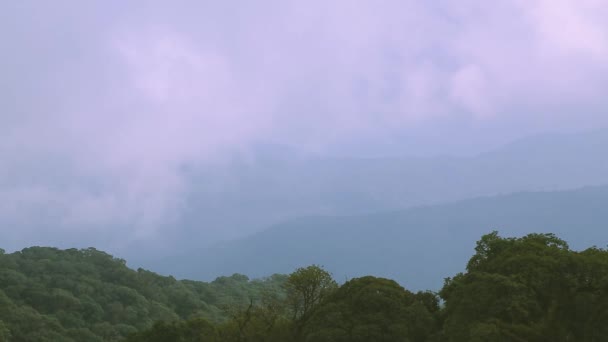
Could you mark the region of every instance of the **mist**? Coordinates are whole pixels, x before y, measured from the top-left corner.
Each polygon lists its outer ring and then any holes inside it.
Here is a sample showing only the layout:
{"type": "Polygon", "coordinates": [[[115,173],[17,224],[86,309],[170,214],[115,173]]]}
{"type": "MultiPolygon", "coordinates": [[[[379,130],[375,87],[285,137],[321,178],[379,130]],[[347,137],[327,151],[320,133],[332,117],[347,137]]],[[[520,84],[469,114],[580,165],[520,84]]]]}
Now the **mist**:
{"type": "Polygon", "coordinates": [[[583,143],[569,155],[600,161],[590,166],[593,173],[546,177],[554,164],[548,162],[519,174],[520,180],[497,186],[498,178],[470,191],[471,185],[483,171],[466,171],[456,190],[448,183],[443,188],[388,193],[397,183],[416,184],[421,174],[405,171],[378,188],[368,181],[386,174],[360,175],[330,191],[326,187],[349,168],[349,160],[406,160],[403,169],[438,170],[453,161],[474,169],[475,161],[525,137],[551,136],[552,141],[568,141],[607,126],[608,52],[608,7],[600,0],[507,1],[441,1],[307,1],[219,2],[196,1],[129,3],[114,1],[92,4],[70,1],[37,2],[33,1],[5,2],[0,5],[0,73],[0,238],[7,250],[30,245],[95,246],[123,252],[132,247],[167,250],[185,243],[182,236],[196,232],[192,247],[250,234],[280,221],[304,215],[352,214],[443,202],[503,192],[567,188],[604,183],[601,151],[583,143]],[[292,188],[303,178],[303,188],[292,188]]]}

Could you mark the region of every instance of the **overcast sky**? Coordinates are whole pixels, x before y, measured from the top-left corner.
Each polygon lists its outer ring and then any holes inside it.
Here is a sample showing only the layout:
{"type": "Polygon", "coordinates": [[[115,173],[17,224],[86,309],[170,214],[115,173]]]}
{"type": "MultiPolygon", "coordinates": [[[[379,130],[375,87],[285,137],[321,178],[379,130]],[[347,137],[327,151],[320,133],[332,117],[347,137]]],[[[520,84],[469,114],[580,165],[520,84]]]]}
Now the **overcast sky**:
{"type": "Polygon", "coordinates": [[[170,218],[184,185],[178,169],[184,165],[223,159],[228,151],[245,150],[259,141],[283,144],[311,153],[330,155],[414,155],[475,153],[520,137],[548,131],[578,131],[608,125],[608,3],[604,0],[519,0],[279,1],[18,1],[3,1],[0,5],[0,220],[6,227],[23,225],[44,213],[69,228],[120,222],[127,226],[147,227],[170,218]]]}

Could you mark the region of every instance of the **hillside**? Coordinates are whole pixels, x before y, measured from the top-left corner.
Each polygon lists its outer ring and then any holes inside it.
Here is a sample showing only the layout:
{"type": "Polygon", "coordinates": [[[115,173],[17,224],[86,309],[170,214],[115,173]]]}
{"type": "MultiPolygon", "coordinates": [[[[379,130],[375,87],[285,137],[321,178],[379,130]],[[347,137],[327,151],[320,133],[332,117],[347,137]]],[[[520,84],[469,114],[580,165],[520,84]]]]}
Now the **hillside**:
{"type": "Polygon", "coordinates": [[[155,321],[172,321],[194,317],[200,317],[216,323],[227,319],[226,308],[246,303],[252,298],[258,298],[265,290],[281,294],[281,285],[286,277],[277,275],[263,280],[250,280],[240,274],[229,277],[220,277],[210,283],[190,281],[179,281],[172,277],[164,277],[143,269],[133,270],[127,267],[125,261],[92,248],[80,250],[74,249],[62,250],[44,247],[32,247],[7,255],[0,249],[0,341],[5,341],[8,335],[12,337],[9,341],[53,342],[66,341],[117,341],[134,332],[151,327],[155,321]]]}
{"type": "Polygon", "coordinates": [[[210,284],[162,277],[148,271],[127,269],[125,261],[91,248],[83,250],[34,247],[8,255],[0,251],[0,342],[79,341],[170,342],[235,342],[334,341],[338,342],[399,341],[425,342],[454,341],[604,341],[607,331],[605,322],[608,315],[608,251],[593,247],[577,252],[556,235],[531,233],[521,237],[501,237],[496,231],[480,237],[464,271],[448,278],[439,292],[420,291],[413,292],[393,280],[369,275],[338,283],[328,271],[316,264],[299,268],[287,275],[276,275],[262,281],[250,281],[242,275],[218,278],[210,284]]]}
{"type": "Polygon", "coordinates": [[[531,342],[606,341],[608,310],[608,252],[604,249],[588,248],[583,251],[572,251],[567,242],[552,234],[528,234],[519,238],[504,238],[495,232],[485,235],[476,243],[475,252],[466,265],[466,271],[447,279],[439,292],[412,292],[390,279],[367,276],[352,279],[338,285],[325,270],[314,265],[298,269],[287,277],[285,300],[253,303],[237,312],[226,325],[214,325],[198,319],[181,322],[155,324],[153,328],[130,336],[129,342],[205,341],[212,342],[250,341],[269,342],[299,341],[356,342],[385,342],[402,341],[421,342],[526,341],[531,342]]]}
{"type": "Polygon", "coordinates": [[[368,158],[324,157],[302,156],[293,151],[278,154],[256,153],[221,164],[201,164],[185,170],[188,187],[179,221],[166,229],[172,232],[165,237],[183,248],[195,248],[218,240],[245,236],[286,220],[313,215],[349,215],[391,210],[399,210],[415,206],[438,204],[482,196],[490,196],[525,191],[541,191],[573,189],[588,186],[608,184],[608,154],[600,152],[608,150],[608,130],[599,130],[575,134],[546,134],[519,140],[498,149],[470,157],[404,157],[368,158]]]}
{"type": "Polygon", "coordinates": [[[242,273],[254,277],[276,272],[284,273],[301,266],[314,263],[324,265],[339,281],[367,274],[391,278],[411,289],[439,289],[444,278],[461,270],[473,248],[477,236],[492,230],[498,230],[502,233],[518,235],[532,231],[556,233],[570,241],[574,248],[592,245],[604,246],[608,244],[608,219],[608,187],[589,187],[578,190],[554,192],[528,192],[460,201],[449,204],[421,207],[405,210],[354,216],[317,216],[288,221],[246,238],[226,242],[212,247],[188,252],[158,264],[157,270],[192,279],[211,279],[219,274],[242,273]]]}
{"type": "MultiPolygon", "coordinates": [[[[315,157],[288,150],[279,153],[257,152],[249,156],[234,157],[228,152],[224,161],[210,161],[180,166],[179,191],[170,195],[171,206],[153,206],[140,213],[161,219],[137,228],[139,233],[122,236],[121,232],[131,232],[136,221],[113,221],[113,217],[102,210],[106,206],[90,208],[98,215],[93,218],[84,213],[85,223],[66,229],[65,223],[71,221],[61,215],[71,212],[72,206],[57,208],[55,199],[66,199],[71,197],[48,197],[29,215],[17,205],[13,210],[10,191],[6,193],[5,215],[0,215],[0,224],[8,228],[0,231],[3,248],[13,251],[30,245],[76,246],[80,247],[95,246],[127,259],[134,264],[170,274],[171,269],[158,267],[157,260],[186,251],[190,253],[226,240],[245,237],[286,221],[308,216],[342,216],[368,214],[381,211],[398,210],[424,205],[433,205],[482,196],[491,196],[522,191],[546,191],[572,189],[588,186],[608,184],[608,154],[601,152],[608,150],[608,130],[574,134],[547,134],[521,140],[503,147],[472,157],[410,157],[362,158],[331,156],[315,157]],[[23,215],[22,219],[14,218],[15,213],[23,215]]],[[[55,174],[74,183],[75,188],[83,187],[95,193],[103,194],[104,179],[80,179],[60,172],[50,173],[43,167],[38,167],[35,174],[20,172],[4,175],[4,184],[24,184],[43,175],[55,174]]]]}

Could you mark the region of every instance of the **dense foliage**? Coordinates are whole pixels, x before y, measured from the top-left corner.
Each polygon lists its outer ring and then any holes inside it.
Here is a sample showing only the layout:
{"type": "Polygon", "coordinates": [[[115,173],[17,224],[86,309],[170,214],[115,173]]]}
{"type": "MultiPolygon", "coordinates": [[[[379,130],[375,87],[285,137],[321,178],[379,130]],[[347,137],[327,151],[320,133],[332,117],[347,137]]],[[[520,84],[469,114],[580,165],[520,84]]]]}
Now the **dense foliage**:
{"type": "Polygon", "coordinates": [[[551,234],[532,234],[519,238],[502,238],[495,232],[482,237],[464,272],[446,280],[441,292],[410,292],[392,280],[369,276],[352,279],[339,286],[327,271],[316,265],[298,269],[289,275],[251,281],[242,275],[219,278],[211,283],[180,281],[142,270],[129,270],[123,261],[93,249],[64,251],[48,248],[29,248],[17,253],[0,255],[0,341],[110,341],[125,338],[127,342],[196,341],[246,341],[250,342],[297,341],[333,342],[362,341],[458,342],[463,341],[608,341],[608,251],[594,247],[581,251],[571,251],[566,242],[551,234]]]}
{"type": "Polygon", "coordinates": [[[476,253],[467,264],[467,272],[448,279],[440,294],[445,301],[444,313],[445,317],[444,332],[447,341],[608,341],[608,251],[594,247],[581,252],[575,252],[569,249],[567,243],[551,234],[532,234],[519,239],[499,237],[496,232],[483,237],[477,244],[476,253]]]}
{"type": "Polygon", "coordinates": [[[210,322],[217,323],[227,319],[229,308],[261,296],[266,292],[281,293],[286,276],[277,275],[261,280],[250,281],[246,276],[236,274],[230,277],[221,277],[210,283],[177,280],[172,277],[164,277],[142,269],[134,270],[127,267],[125,261],[91,248],[80,250],[75,249],[61,250],[53,248],[32,247],[8,255],[0,250],[0,341],[118,341],[130,334],[150,327],[155,322],[195,318],[203,318],[210,322]]]}

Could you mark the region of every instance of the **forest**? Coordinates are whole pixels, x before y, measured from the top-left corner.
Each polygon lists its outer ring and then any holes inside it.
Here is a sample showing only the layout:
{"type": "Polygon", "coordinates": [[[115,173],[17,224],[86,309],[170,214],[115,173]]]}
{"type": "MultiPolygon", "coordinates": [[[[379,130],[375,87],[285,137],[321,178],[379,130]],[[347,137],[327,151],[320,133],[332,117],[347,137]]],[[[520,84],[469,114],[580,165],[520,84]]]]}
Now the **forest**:
{"type": "Polygon", "coordinates": [[[129,269],[125,261],[93,248],[63,250],[45,247],[33,247],[9,254],[0,249],[0,341],[123,341],[128,342],[183,341],[412,341],[608,341],[608,250],[593,246],[581,251],[571,249],[565,241],[552,234],[531,234],[521,237],[503,237],[494,232],[481,237],[469,262],[463,266],[464,271],[446,279],[440,291],[409,291],[393,280],[369,276],[349,279],[340,284],[322,266],[314,265],[299,268],[286,275],[276,274],[263,279],[252,279],[240,274],[218,278],[211,282],[179,280],[141,269],[129,269]]]}

